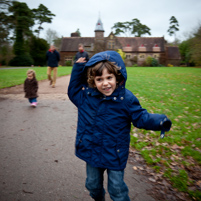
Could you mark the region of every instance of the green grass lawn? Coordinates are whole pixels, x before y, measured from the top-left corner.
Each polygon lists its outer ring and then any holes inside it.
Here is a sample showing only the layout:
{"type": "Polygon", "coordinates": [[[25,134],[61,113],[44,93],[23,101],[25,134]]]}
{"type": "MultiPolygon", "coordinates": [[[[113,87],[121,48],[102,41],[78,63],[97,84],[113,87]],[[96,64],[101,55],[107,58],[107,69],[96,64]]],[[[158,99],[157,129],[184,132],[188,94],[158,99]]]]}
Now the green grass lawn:
{"type": "MultiPolygon", "coordinates": [[[[189,193],[193,200],[201,200],[200,186],[201,184],[201,104],[201,68],[163,67],[127,67],[128,79],[126,87],[134,93],[139,100],[143,108],[145,108],[151,113],[156,113],[165,114],[172,120],[172,127],[170,132],[167,132],[164,139],[160,139],[160,132],[148,131],[141,129],[132,128],[131,135],[131,146],[138,150],[144,158],[148,165],[168,179],[174,187],[181,191],[189,193]]],[[[26,77],[26,71],[29,69],[14,69],[16,70],[7,69],[5,70],[0,70],[0,88],[12,86],[23,83],[26,77]]],[[[35,68],[37,79],[39,80],[48,79],[46,74],[47,68],[43,67],[39,68],[35,68]]],[[[71,73],[71,67],[58,67],[58,76],[66,75],[71,73]]]]}
{"type": "Polygon", "coordinates": [[[179,67],[167,68],[153,68],[127,68],[128,75],[128,79],[126,87],[134,93],[140,101],[142,107],[147,109],[151,113],[158,113],[165,114],[172,120],[172,127],[171,131],[166,133],[166,137],[164,139],[160,139],[160,132],[147,131],[140,129],[133,128],[131,138],[131,146],[139,150],[147,163],[170,180],[174,187],[178,188],[181,191],[187,192],[197,200],[201,200],[200,187],[196,189],[199,181],[201,184],[201,100],[201,68],[183,68],[179,67]],[[189,190],[190,186],[195,186],[194,190],[189,190]]]}
{"type": "MultiPolygon", "coordinates": [[[[26,79],[26,73],[28,69],[24,69],[26,68],[22,69],[4,69],[0,70],[0,88],[10,87],[13,86],[21,84],[23,84],[25,79],[26,79]]],[[[38,81],[47,79],[47,67],[39,67],[37,68],[33,68],[36,72],[36,77],[38,81]]],[[[71,72],[72,67],[58,67],[58,76],[62,76],[70,74],[71,72]]]]}

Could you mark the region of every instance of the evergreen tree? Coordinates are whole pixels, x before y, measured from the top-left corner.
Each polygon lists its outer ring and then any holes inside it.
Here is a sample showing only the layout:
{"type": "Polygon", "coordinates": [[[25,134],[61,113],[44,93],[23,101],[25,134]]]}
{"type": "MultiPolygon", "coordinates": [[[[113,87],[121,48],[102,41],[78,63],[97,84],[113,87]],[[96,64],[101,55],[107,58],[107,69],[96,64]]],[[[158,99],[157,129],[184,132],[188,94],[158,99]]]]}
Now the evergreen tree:
{"type": "Polygon", "coordinates": [[[115,23],[113,27],[111,28],[116,30],[115,31],[114,34],[117,35],[121,34],[122,33],[127,34],[125,35],[129,35],[133,34],[136,37],[141,37],[143,35],[147,34],[151,35],[150,30],[151,29],[147,26],[143,24],[141,24],[140,20],[136,18],[134,20],[133,18],[131,22],[126,21],[128,22],[119,22],[115,23]]]}
{"type": "Polygon", "coordinates": [[[39,38],[34,37],[36,36],[32,36],[30,42],[29,46],[30,50],[30,54],[34,61],[33,65],[38,66],[45,66],[46,64],[46,52],[49,46],[49,45],[46,40],[39,38]]]}
{"type": "Polygon", "coordinates": [[[34,9],[32,10],[34,15],[34,19],[37,21],[38,21],[39,26],[37,27],[39,28],[34,31],[37,33],[38,33],[38,37],[39,37],[40,31],[43,30],[42,24],[45,23],[51,23],[53,18],[53,16],[54,16],[56,15],[50,12],[52,11],[49,11],[47,7],[46,7],[42,4],[41,3],[37,9],[34,9]]]}
{"type": "Polygon", "coordinates": [[[80,38],[81,36],[81,32],[80,34],[79,27],[76,31],[76,34],[77,32],[80,38]]]}
{"type": "Polygon", "coordinates": [[[28,7],[26,3],[22,3],[20,2],[14,1],[12,6],[10,8],[9,6],[9,11],[13,13],[12,17],[15,23],[15,34],[14,51],[15,55],[21,55],[25,53],[24,41],[24,37],[31,36],[32,32],[30,28],[34,25],[33,15],[31,11],[28,7]]]}
{"type": "Polygon", "coordinates": [[[173,15],[170,19],[170,26],[167,32],[168,32],[171,37],[174,33],[175,39],[176,41],[176,32],[179,31],[179,27],[178,29],[179,25],[179,24],[177,20],[173,15]]]}
{"type": "Polygon", "coordinates": [[[13,21],[14,26],[15,30],[15,40],[13,48],[14,52],[14,54],[17,56],[10,61],[10,65],[15,66],[28,66],[33,64],[33,61],[28,52],[26,52],[25,44],[24,42],[25,37],[28,37],[32,35],[32,32],[30,28],[34,25],[33,15],[31,11],[28,7],[26,3],[22,3],[20,2],[14,1],[12,5],[12,6],[9,7],[9,11],[14,15],[11,15],[10,17],[13,21]]]}

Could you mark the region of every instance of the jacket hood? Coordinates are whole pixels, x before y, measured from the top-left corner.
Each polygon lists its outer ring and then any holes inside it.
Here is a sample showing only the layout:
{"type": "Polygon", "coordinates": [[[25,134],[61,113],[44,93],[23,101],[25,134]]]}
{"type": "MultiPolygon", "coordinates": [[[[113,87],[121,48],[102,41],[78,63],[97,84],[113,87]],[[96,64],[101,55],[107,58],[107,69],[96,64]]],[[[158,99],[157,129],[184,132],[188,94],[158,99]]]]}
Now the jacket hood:
{"type": "Polygon", "coordinates": [[[103,61],[108,61],[113,62],[119,67],[121,67],[120,71],[123,76],[125,80],[126,83],[127,78],[127,74],[125,65],[119,53],[118,53],[114,51],[106,51],[98,53],[91,57],[91,59],[86,63],[85,67],[89,67],[93,66],[97,63],[103,61]]]}

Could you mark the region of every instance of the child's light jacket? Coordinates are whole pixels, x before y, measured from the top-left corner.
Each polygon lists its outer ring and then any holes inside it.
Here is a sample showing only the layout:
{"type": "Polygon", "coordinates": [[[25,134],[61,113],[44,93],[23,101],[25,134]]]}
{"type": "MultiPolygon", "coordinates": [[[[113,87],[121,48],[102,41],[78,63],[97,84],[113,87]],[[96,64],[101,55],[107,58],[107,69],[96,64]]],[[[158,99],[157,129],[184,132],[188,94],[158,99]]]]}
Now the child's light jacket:
{"type": "Polygon", "coordinates": [[[75,63],[72,71],[70,83],[68,89],[68,95],[70,99],[78,108],[78,115],[77,132],[75,145],[76,149],[76,156],[95,167],[105,168],[115,170],[122,170],[126,167],[129,151],[130,136],[131,122],[136,127],[151,130],[161,130],[162,126],[159,124],[167,117],[164,115],[147,113],[147,110],[142,108],[138,100],[131,91],[125,89],[125,85],[127,77],[126,69],[123,61],[121,57],[117,52],[111,51],[105,51],[95,55],[90,59],[86,65],[82,63],[75,63]],[[96,88],[89,88],[83,80],[84,69],[97,63],[104,60],[106,60],[117,63],[115,64],[121,68],[121,72],[125,80],[113,93],[111,96],[105,96],[99,92],[96,88]]]}

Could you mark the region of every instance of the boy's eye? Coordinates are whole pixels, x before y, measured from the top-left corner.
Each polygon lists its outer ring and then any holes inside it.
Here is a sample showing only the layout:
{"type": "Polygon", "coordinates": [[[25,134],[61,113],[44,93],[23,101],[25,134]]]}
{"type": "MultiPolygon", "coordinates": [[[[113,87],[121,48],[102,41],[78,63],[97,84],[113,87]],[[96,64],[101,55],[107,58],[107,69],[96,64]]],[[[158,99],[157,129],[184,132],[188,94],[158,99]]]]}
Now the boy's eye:
{"type": "Polygon", "coordinates": [[[97,78],[96,81],[99,81],[97,82],[101,81],[101,78],[97,78]]]}
{"type": "Polygon", "coordinates": [[[112,79],[112,76],[109,76],[108,79],[112,79]]]}

